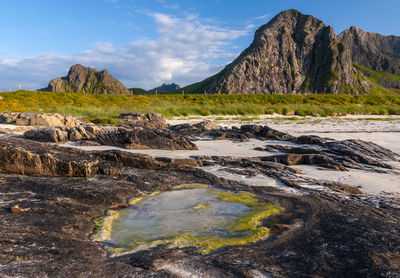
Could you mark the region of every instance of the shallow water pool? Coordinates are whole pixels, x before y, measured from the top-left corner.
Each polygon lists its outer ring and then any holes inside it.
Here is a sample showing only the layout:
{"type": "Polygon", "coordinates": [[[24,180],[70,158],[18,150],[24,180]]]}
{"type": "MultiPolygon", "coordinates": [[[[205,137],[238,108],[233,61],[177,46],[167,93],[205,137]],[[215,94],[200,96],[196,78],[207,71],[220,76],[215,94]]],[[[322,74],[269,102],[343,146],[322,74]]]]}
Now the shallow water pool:
{"type": "Polygon", "coordinates": [[[176,248],[193,246],[198,248],[200,253],[207,253],[224,246],[235,245],[243,245],[265,239],[269,236],[269,230],[264,227],[259,227],[261,220],[269,215],[277,213],[282,210],[280,207],[261,202],[252,194],[245,192],[234,193],[234,192],[210,188],[206,186],[196,186],[192,188],[185,187],[171,191],[154,193],[135,200],[133,206],[111,213],[100,221],[98,232],[94,235],[94,240],[103,242],[114,256],[130,253],[164,244],[168,248],[176,248]]]}

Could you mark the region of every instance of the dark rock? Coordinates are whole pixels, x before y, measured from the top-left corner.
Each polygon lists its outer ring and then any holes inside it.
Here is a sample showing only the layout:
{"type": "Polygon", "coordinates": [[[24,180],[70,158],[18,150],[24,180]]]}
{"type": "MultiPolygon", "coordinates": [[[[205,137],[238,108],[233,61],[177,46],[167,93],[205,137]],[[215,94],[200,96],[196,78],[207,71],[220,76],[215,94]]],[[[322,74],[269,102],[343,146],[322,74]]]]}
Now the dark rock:
{"type": "Polygon", "coordinates": [[[208,120],[195,124],[193,124],[193,127],[195,127],[203,131],[208,130],[212,130],[221,128],[216,124],[216,123],[209,120],[208,120]]]}
{"type": "Polygon", "coordinates": [[[160,157],[156,157],[155,159],[162,162],[172,163],[182,165],[186,165],[196,167],[202,166],[202,164],[198,161],[190,159],[174,158],[160,157]]]}
{"type": "Polygon", "coordinates": [[[138,112],[134,112],[132,113],[124,113],[119,116],[119,118],[123,123],[124,125],[132,127],[136,127],[139,126],[147,128],[166,128],[167,126],[166,120],[164,116],[162,114],[156,113],[151,113],[145,114],[138,112]]]}
{"type": "MultiPolygon", "coordinates": [[[[295,195],[264,186],[252,187],[219,178],[189,165],[183,160],[154,159],[150,156],[118,151],[90,152],[3,135],[0,139],[0,223],[1,230],[0,247],[0,277],[181,277],[183,272],[185,276],[224,277],[301,277],[305,276],[338,277],[354,276],[393,277],[400,272],[398,202],[396,198],[390,198],[393,206],[368,201],[358,194],[360,190],[336,183],[325,182],[320,184],[329,188],[330,192],[308,190],[311,194],[295,195]],[[284,208],[283,212],[263,220],[260,225],[271,230],[271,238],[243,246],[231,246],[219,249],[209,254],[198,254],[195,247],[170,249],[160,246],[124,256],[110,258],[101,244],[89,239],[95,228],[94,219],[104,215],[106,210],[123,208],[129,205],[128,199],[140,196],[141,192],[166,190],[183,183],[200,183],[230,190],[251,192],[264,202],[278,204],[284,208]],[[331,191],[341,191],[338,195],[331,191]]],[[[197,163],[207,162],[232,166],[230,172],[246,175],[256,175],[261,173],[274,178],[291,187],[300,188],[307,180],[297,176],[298,171],[280,163],[265,161],[259,158],[235,158],[211,156],[196,158],[197,163]]],[[[377,159],[392,156],[388,151],[362,142],[344,142],[346,156],[351,157],[361,151],[377,159]]],[[[226,133],[233,135],[260,133],[264,129],[246,127],[244,131],[235,129],[226,133]]],[[[333,147],[333,152],[338,152],[339,144],[321,148],[333,147]]],[[[309,184],[319,184],[314,180],[309,180],[309,184]]]]}
{"type": "Polygon", "coordinates": [[[197,146],[184,137],[172,131],[165,129],[147,129],[139,127],[130,129],[120,128],[110,128],[103,128],[95,139],[98,142],[103,145],[120,146],[130,149],[136,149],[151,148],[158,149],[181,150],[197,150],[197,146]]]}
{"type": "Polygon", "coordinates": [[[47,142],[56,142],[54,143],[63,142],[67,142],[68,140],[68,132],[64,131],[59,128],[51,127],[48,127],[44,128],[37,129],[31,130],[29,130],[24,133],[24,137],[28,139],[33,140],[47,142]]]}
{"type": "Polygon", "coordinates": [[[341,163],[337,161],[333,158],[327,155],[317,154],[283,154],[285,155],[280,155],[265,157],[263,157],[263,161],[269,161],[281,163],[289,166],[296,165],[316,165],[337,170],[341,170],[343,171],[347,169],[341,163]]]}
{"type": "Polygon", "coordinates": [[[106,70],[99,71],[93,68],[87,67],[77,64],[71,67],[66,77],[57,78],[50,81],[48,87],[40,90],[49,91],[76,93],[105,94],[110,94],[115,95],[120,94],[127,95],[131,95],[131,93],[121,82],[116,79],[106,70]]]}
{"type": "Polygon", "coordinates": [[[54,127],[36,129],[27,131],[24,133],[24,137],[27,139],[45,142],[56,142],[54,143],[71,141],[88,140],[95,142],[95,144],[123,147],[129,149],[144,149],[148,148],[176,150],[197,150],[197,146],[193,143],[183,136],[167,129],[150,129],[137,126],[133,128],[116,127],[110,126],[105,126],[101,128],[93,125],[80,125],[82,126],[72,128],[54,127]]]}
{"type": "Polygon", "coordinates": [[[268,145],[264,148],[260,148],[257,150],[264,151],[277,151],[279,150],[281,152],[297,154],[320,154],[325,149],[319,149],[311,147],[299,147],[295,146],[275,145],[268,145]]]}
{"type": "Polygon", "coordinates": [[[322,146],[323,144],[327,142],[327,140],[326,138],[322,138],[318,136],[314,135],[304,135],[296,138],[295,141],[298,144],[303,144],[318,145],[322,146]]]}
{"type": "Polygon", "coordinates": [[[180,134],[188,137],[194,139],[197,137],[210,137],[216,140],[231,140],[244,141],[252,138],[261,139],[259,140],[273,139],[286,141],[293,140],[294,137],[286,133],[283,133],[265,126],[251,125],[243,125],[239,128],[235,127],[229,128],[222,128],[216,125],[211,122],[206,122],[201,123],[197,124],[181,124],[169,127],[169,129],[180,134]]]}

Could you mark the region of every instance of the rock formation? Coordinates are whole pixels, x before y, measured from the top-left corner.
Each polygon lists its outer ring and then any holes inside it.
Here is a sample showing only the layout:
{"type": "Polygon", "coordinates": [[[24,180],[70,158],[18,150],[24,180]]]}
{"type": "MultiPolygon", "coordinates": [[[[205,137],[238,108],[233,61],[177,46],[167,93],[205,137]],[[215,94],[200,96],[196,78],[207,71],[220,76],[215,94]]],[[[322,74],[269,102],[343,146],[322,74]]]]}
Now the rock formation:
{"type": "Polygon", "coordinates": [[[296,10],[286,10],[277,15],[268,23],[260,27],[256,32],[252,44],[219,73],[200,82],[184,87],[185,92],[196,93],[259,94],[323,93],[368,93],[374,86],[373,82],[388,88],[400,88],[400,37],[383,35],[366,32],[356,27],[352,27],[336,36],[332,27],[326,25],[318,19],[309,15],[304,15],[296,10]],[[367,77],[373,77],[371,70],[384,73],[370,82],[367,77]]]}
{"type": "Polygon", "coordinates": [[[386,72],[390,74],[398,75],[397,77],[390,75],[381,74],[380,77],[375,81],[380,85],[389,88],[400,88],[400,37],[392,36],[385,36],[378,34],[365,31],[357,27],[353,26],[339,35],[339,39],[350,48],[352,60],[361,71],[368,76],[371,75],[369,69],[380,72],[386,72]]]}
{"type": "Polygon", "coordinates": [[[40,90],[49,91],[76,93],[105,94],[110,94],[114,95],[119,94],[126,95],[130,95],[131,93],[121,82],[116,79],[106,70],[99,71],[93,68],[87,67],[77,64],[71,67],[66,77],[56,78],[50,81],[48,87],[40,90]]]}
{"type": "Polygon", "coordinates": [[[338,36],[341,41],[347,45],[350,49],[353,62],[376,71],[385,71],[394,74],[400,74],[400,37],[392,36],[385,36],[375,33],[367,32],[357,27],[354,26],[344,31],[338,36]]]}
{"type": "Polygon", "coordinates": [[[185,91],[196,91],[200,94],[204,91],[217,93],[240,94],[280,94],[303,93],[360,93],[365,91],[367,85],[356,77],[356,71],[352,64],[350,50],[337,38],[332,27],[326,25],[318,19],[312,16],[302,14],[296,10],[288,10],[280,13],[267,24],[259,28],[256,32],[252,44],[235,60],[219,73],[201,82],[187,87],[185,91]]]}
{"type": "Polygon", "coordinates": [[[10,124],[14,123],[18,126],[58,126],[73,127],[78,126],[82,123],[80,121],[70,115],[62,115],[55,113],[37,113],[25,112],[23,113],[13,112],[11,113],[0,113],[0,124],[10,124]]]}
{"type": "Polygon", "coordinates": [[[138,112],[135,112],[131,113],[124,113],[119,116],[119,120],[125,125],[132,127],[141,126],[141,127],[150,128],[166,128],[167,126],[166,120],[164,116],[162,114],[156,113],[151,113],[145,114],[138,112]]]}
{"type": "Polygon", "coordinates": [[[174,83],[169,84],[163,83],[162,85],[148,91],[151,92],[171,92],[181,88],[178,84],[174,83]]]}
{"type": "MultiPolygon", "coordinates": [[[[308,164],[345,170],[351,168],[365,167],[372,171],[392,171],[379,162],[400,159],[395,154],[376,145],[358,140],[335,141],[313,136],[295,137],[264,126],[247,125],[240,128],[221,128],[208,122],[191,127],[180,125],[173,128],[178,133],[209,139],[225,133],[227,137],[244,140],[251,138],[263,139],[269,148],[275,149],[278,153],[257,157],[226,157],[222,156],[194,157],[190,159],[162,158],[116,150],[102,151],[88,151],[29,140],[15,134],[0,134],[0,220],[1,228],[0,253],[0,277],[58,277],[68,273],[67,277],[182,277],[182,273],[188,277],[301,277],[305,276],[338,277],[354,276],[393,277],[400,271],[399,200],[396,196],[364,195],[359,188],[339,183],[302,177],[298,170],[287,165],[308,164]],[[131,205],[130,200],[143,196],[143,192],[167,191],[182,183],[189,184],[205,184],[222,189],[255,194],[259,200],[282,206],[284,210],[278,215],[266,217],[259,225],[271,232],[271,238],[242,246],[228,246],[207,254],[198,254],[196,246],[183,248],[161,245],[132,254],[110,258],[102,244],[90,240],[99,218],[110,211],[118,211],[131,205]],[[218,165],[225,171],[243,176],[264,175],[282,182],[279,187],[250,186],[243,183],[218,177],[201,169],[205,165],[218,165]],[[292,141],[290,145],[282,144],[270,145],[277,140],[292,141]],[[300,194],[286,192],[289,187],[300,194]]],[[[89,131],[85,126],[85,133],[97,134],[104,126],[89,131]]]]}
{"type": "Polygon", "coordinates": [[[25,131],[24,138],[32,140],[46,142],[53,142],[55,143],[71,141],[80,141],[85,140],[81,144],[88,145],[105,145],[123,147],[129,149],[145,149],[152,148],[157,149],[180,150],[197,150],[197,146],[185,137],[167,129],[158,128],[154,129],[145,128],[138,126],[131,128],[107,126],[101,128],[94,125],[79,125],[81,126],[71,128],[61,127],[47,127],[25,131]]]}

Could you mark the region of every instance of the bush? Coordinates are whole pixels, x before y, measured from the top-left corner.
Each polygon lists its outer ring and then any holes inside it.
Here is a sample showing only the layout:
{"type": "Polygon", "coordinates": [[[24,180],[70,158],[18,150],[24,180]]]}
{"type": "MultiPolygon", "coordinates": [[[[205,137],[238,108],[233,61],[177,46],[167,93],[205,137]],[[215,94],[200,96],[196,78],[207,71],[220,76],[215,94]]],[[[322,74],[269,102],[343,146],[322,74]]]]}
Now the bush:
{"type": "Polygon", "coordinates": [[[117,124],[117,120],[112,118],[94,118],[96,119],[91,119],[90,122],[96,124],[104,124],[115,125],[117,124]]]}

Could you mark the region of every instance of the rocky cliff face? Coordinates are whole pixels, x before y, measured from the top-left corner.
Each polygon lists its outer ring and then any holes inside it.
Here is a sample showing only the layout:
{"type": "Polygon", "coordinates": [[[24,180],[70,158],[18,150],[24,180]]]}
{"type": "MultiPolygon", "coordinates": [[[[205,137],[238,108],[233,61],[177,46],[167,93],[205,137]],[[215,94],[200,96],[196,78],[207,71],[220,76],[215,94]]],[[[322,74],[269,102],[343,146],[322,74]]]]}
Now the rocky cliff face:
{"type": "Polygon", "coordinates": [[[48,87],[44,89],[48,91],[67,92],[98,94],[131,94],[129,90],[119,81],[116,79],[106,70],[99,71],[93,68],[87,67],[77,64],[71,67],[66,77],[57,78],[50,81],[48,87]]]}
{"type": "Polygon", "coordinates": [[[341,33],[338,38],[350,48],[352,60],[355,63],[376,71],[386,71],[393,74],[400,74],[400,37],[392,36],[385,36],[378,34],[365,31],[357,27],[354,26],[341,33]]]}
{"type": "Polygon", "coordinates": [[[234,94],[279,94],[302,93],[339,93],[344,91],[348,93],[365,92],[366,84],[356,77],[356,71],[352,64],[350,50],[337,38],[332,27],[326,25],[318,19],[312,16],[302,14],[296,10],[288,10],[280,13],[267,24],[259,28],[256,32],[252,44],[234,61],[218,74],[192,86],[193,89],[212,92],[234,94]]]}
{"type": "Polygon", "coordinates": [[[375,74],[376,82],[380,85],[389,88],[400,88],[400,37],[392,36],[384,36],[379,34],[367,32],[354,26],[349,29],[344,31],[338,36],[341,41],[348,46],[351,52],[352,61],[357,67],[361,71],[368,76],[373,76],[374,74],[369,69],[380,72],[380,74],[375,74]]]}

